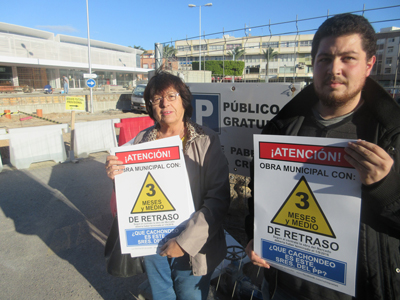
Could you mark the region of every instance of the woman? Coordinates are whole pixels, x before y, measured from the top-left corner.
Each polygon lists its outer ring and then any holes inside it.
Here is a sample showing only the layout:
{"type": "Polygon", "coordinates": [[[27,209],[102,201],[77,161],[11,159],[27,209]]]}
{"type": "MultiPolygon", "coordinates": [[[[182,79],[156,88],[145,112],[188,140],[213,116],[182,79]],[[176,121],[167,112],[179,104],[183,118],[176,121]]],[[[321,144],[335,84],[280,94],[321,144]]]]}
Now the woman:
{"type": "MultiPolygon", "coordinates": [[[[154,300],[179,299],[207,299],[211,276],[214,270],[224,258],[226,253],[226,245],[222,222],[229,207],[230,192],[227,160],[222,152],[218,136],[213,130],[200,126],[190,120],[193,109],[191,105],[191,93],[187,87],[180,78],[169,73],[161,71],[151,78],[144,92],[146,107],[150,117],[157,122],[156,125],[140,132],[134,140],[133,144],[141,143],[178,135],[182,140],[186,165],[196,212],[190,219],[182,233],[178,236],[169,240],[161,247],[159,255],[146,256],[144,260],[154,300]]],[[[106,166],[108,176],[113,180],[115,175],[122,173],[123,162],[117,160],[117,156],[108,156],[106,166]]]]}

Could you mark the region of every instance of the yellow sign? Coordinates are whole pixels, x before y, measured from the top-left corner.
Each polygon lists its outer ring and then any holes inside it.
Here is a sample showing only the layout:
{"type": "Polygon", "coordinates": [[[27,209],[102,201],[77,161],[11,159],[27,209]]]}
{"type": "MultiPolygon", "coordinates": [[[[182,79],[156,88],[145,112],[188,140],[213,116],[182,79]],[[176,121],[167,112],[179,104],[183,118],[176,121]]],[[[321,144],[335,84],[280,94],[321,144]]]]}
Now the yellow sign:
{"type": "Polygon", "coordinates": [[[83,97],[72,97],[68,96],[67,98],[66,96],[66,107],[65,105],[66,110],[72,110],[85,111],[85,98],[83,97]]]}
{"type": "Polygon", "coordinates": [[[137,213],[162,212],[167,211],[175,211],[175,209],[169,201],[157,183],[149,172],[146,177],[145,181],[133,208],[131,212],[132,214],[137,213]]]}
{"type": "Polygon", "coordinates": [[[303,176],[296,185],[295,187],[272,220],[271,222],[277,224],[302,230],[330,237],[336,238],[336,237],[330,225],[309,186],[304,176],[303,176]]]}

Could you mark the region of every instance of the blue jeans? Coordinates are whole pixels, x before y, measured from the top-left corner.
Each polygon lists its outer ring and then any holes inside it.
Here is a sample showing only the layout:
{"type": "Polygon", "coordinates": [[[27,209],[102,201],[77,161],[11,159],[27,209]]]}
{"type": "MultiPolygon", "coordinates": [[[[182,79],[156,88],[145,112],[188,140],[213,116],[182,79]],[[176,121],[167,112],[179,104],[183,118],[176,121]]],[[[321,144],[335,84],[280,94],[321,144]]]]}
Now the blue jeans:
{"type": "Polygon", "coordinates": [[[67,95],[68,94],[69,84],[68,83],[64,83],[64,91],[67,95]]]}
{"type": "Polygon", "coordinates": [[[208,295],[212,270],[206,276],[194,276],[190,264],[189,255],[185,254],[184,256],[170,259],[156,254],[157,255],[145,256],[144,259],[145,266],[152,292],[153,300],[206,300],[208,295]]]}

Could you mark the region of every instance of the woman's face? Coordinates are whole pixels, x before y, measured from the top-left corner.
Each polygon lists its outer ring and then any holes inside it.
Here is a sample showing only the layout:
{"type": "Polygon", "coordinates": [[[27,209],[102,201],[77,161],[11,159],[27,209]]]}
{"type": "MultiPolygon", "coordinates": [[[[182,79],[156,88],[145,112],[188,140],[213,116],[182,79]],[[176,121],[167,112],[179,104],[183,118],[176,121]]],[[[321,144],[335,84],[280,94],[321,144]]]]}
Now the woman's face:
{"type": "Polygon", "coordinates": [[[161,126],[165,126],[169,127],[172,126],[177,125],[183,121],[185,110],[182,103],[182,99],[180,95],[176,96],[174,101],[168,101],[167,96],[170,95],[175,95],[179,92],[173,87],[169,87],[162,92],[153,96],[153,100],[162,97],[161,101],[158,104],[152,105],[153,111],[153,116],[161,126]]]}

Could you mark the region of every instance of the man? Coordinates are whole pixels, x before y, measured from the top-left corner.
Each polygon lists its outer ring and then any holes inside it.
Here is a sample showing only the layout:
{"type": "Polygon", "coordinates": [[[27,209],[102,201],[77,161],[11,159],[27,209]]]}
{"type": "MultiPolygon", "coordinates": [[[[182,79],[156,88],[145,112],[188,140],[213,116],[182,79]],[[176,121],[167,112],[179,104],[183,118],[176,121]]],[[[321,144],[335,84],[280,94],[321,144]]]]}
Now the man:
{"type": "Polygon", "coordinates": [[[65,76],[63,76],[64,89],[64,93],[67,94],[68,94],[69,88],[69,79],[65,76]]]}
{"type": "Polygon", "coordinates": [[[48,84],[44,86],[44,93],[47,94],[51,94],[53,93],[53,89],[50,84],[48,84]]]}
{"type": "MultiPolygon", "coordinates": [[[[312,58],[314,77],[314,83],[306,88],[284,107],[274,119],[266,125],[261,133],[269,134],[320,137],[353,139],[358,141],[349,143],[346,149],[346,159],[360,173],[362,198],[356,285],[356,299],[400,299],[400,134],[400,108],[388,94],[378,84],[368,77],[375,62],[375,33],[369,22],[363,17],[350,14],[342,14],[328,19],[320,26],[314,37],[312,45],[312,58]]],[[[246,248],[246,252],[255,265],[264,267],[265,283],[262,295],[267,299],[352,299],[351,296],[329,289],[272,268],[253,251],[253,239],[246,248]]],[[[246,230],[251,239],[253,232],[252,212],[246,221],[246,230]]],[[[250,212],[252,209],[252,198],[249,202],[250,212]]]]}

